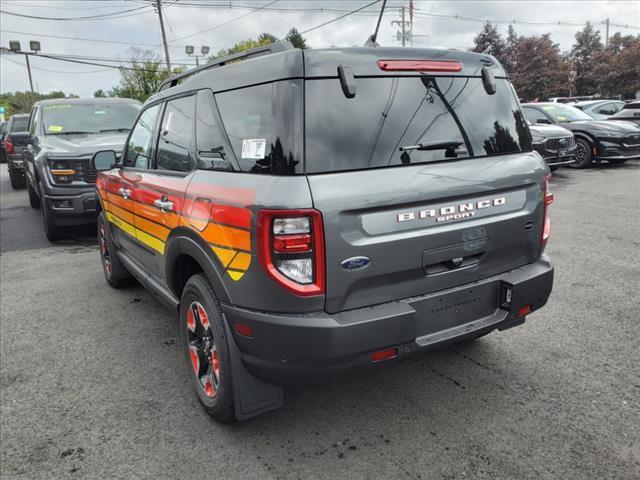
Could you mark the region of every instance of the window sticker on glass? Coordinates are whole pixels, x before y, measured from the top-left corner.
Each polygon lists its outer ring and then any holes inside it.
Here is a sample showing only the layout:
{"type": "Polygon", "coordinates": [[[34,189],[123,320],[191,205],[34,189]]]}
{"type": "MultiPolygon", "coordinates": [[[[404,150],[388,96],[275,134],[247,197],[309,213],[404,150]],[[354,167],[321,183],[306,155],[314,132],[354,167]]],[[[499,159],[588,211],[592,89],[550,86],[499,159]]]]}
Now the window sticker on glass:
{"type": "Polygon", "coordinates": [[[241,155],[243,159],[261,159],[265,158],[266,146],[266,139],[244,139],[242,145],[242,151],[241,155]]]}
{"type": "Polygon", "coordinates": [[[69,104],[56,104],[52,105],[46,105],[44,106],[44,110],[52,110],[63,109],[67,109],[71,108],[71,105],[69,104]]]}
{"type": "Polygon", "coordinates": [[[48,131],[58,133],[63,131],[63,126],[55,125],[49,125],[48,127],[48,131]]]}
{"type": "Polygon", "coordinates": [[[546,111],[554,110],[555,108],[555,106],[549,105],[545,105],[541,107],[544,109],[542,110],[548,110],[546,111]]]}
{"type": "Polygon", "coordinates": [[[94,111],[94,114],[97,115],[102,115],[106,114],[106,112],[102,110],[101,110],[94,111]]]}

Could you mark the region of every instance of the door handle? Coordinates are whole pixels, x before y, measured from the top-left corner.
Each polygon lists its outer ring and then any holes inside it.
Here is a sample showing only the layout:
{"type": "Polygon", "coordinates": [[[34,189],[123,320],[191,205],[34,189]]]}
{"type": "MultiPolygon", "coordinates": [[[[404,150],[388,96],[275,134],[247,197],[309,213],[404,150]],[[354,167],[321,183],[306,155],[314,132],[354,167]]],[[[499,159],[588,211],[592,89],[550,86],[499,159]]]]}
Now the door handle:
{"type": "Polygon", "coordinates": [[[157,199],[154,201],[154,205],[164,212],[169,212],[173,211],[173,206],[174,208],[173,202],[166,199],[166,197],[162,197],[161,199],[157,199]]]}
{"type": "Polygon", "coordinates": [[[119,188],[119,192],[124,199],[128,199],[131,194],[131,190],[128,189],[124,187],[119,188]]]}

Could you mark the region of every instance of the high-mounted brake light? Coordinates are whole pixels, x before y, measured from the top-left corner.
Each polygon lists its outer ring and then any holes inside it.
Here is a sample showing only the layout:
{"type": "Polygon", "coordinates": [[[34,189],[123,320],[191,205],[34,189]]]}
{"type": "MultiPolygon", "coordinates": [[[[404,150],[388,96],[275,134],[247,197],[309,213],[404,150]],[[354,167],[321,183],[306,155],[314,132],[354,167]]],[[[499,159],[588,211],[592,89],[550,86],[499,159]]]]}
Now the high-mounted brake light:
{"type": "Polygon", "coordinates": [[[436,72],[460,72],[462,69],[462,63],[458,61],[448,60],[378,60],[377,63],[379,68],[384,71],[413,71],[436,72]]]}
{"type": "Polygon", "coordinates": [[[318,210],[310,209],[302,210],[260,210],[258,214],[258,252],[260,261],[267,274],[292,293],[302,296],[321,295],[325,290],[325,273],[324,234],[321,214],[318,210]]]}
{"type": "Polygon", "coordinates": [[[549,191],[549,181],[552,175],[547,175],[549,176],[545,176],[543,183],[543,215],[544,221],[542,234],[541,239],[541,245],[543,249],[546,245],[550,236],[551,228],[550,220],[548,214],[548,206],[553,202],[554,198],[553,194],[549,191]]]}

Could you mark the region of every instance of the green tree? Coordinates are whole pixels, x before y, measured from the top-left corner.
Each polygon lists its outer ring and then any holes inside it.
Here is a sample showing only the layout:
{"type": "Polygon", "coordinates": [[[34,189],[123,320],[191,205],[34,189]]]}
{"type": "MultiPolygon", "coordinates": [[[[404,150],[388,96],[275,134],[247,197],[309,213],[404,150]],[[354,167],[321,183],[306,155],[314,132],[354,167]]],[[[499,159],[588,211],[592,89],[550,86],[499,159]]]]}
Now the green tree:
{"type": "Polygon", "coordinates": [[[250,49],[266,45],[276,42],[279,39],[271,34],[267,33],[263,33],[255,40],[250,38],[237,43],[229,49],[222,49],[218,51],[216,55],[210,57],[210,60],[223,57],[237,53],[250,49]]]}
{"type": "MultiPolygon", "coordinates": [[[[53,91],[47,94],[43,94],[36,92],[29,92],[11,92],[0,94],[0,103],[5,106],[5,118],[17,113],[29,113],[34,103],[41,100],[57,98],[63,98],[67,97],[63,91],[53,91]]],[[[77,96],[70,94],[67,98],[77,98],[77,96]]]]}
{"type": "Polygon", "coordinates": [[[505,52],[505,58],[503,61],[503,65],[507,73],[511,73],[516,68],[517,62],[517,46],[519,38],[512,24],[508,25],[508,32],[505,44],[506,51],[505,52]]]}
{"type": "Polygon", "coordinates": [[[586,26],[575,34],[575,41],[570,54],[576,73],[576,78],[575,82],[577,95],[588,95],[596,93],[596,84],[593,80],[590,72],[593,67],[593,57],[603,49],[599,31],[595,30],[591,24],[587,22],[586,26]]]}
{"type": "Polygon", "coordinates": [[[505,42],[498,31],[496,26],[488,22],[487,22],[482,29],[474,39],[474,47],[471,49],[473,52],[484,53],[492,55],[503,65],[508,65],[507,46],[505,42]]]}
{"type": "MultiPolygon", "coordinates": [[[[116,97],[132,98],[143,102],[150,96],[155,93],[163,81],[171,76],[163,66],[163,62],[157,54],[152,51],[146,51],[132,46],[130,50],[130,58],[128,68],[121,68],[120,73],[121,77],[119,85],[115,87],[109,92],[109,96],[116,97]]],[[[173,73],[178,73],[180,69],[174,69],[173,73]]]]}
{"type": "Polygon", "coordinates": [[[519,97],[527,101],[536,99],[543,100],[556,96],[568,96],[570,88],[569,76],[570,65],[560,54],[559,46],[551,41],[549,33],[541,36],[520,37],[515,48],[516,65],[510,76],[519,97]]]}
{"type": "Polygon", "coordinates": [[[107,95],[102,89],[98,89],[93,93],[94,98],[103,98],[107,97],[107,95]]]}
{"type": "Polygon", "coordinates": [[[640,90],[640,35],[635,37],[630,35],[624,37],[617,33],[610,38],[608,48],[600,50],[591,57],[591,69],[586,73],[586,79],[595,86],[595,91],[604,97],[619,96],[626,98],[634,98],[636,93],[640,90]]]}
{"type": "Polygon", "coordinates": [[[291,28],[287,35],[286,34],[285,40],[289,41],[295,48],[305,49],[309,48],[304,38],[296,28],[291,28]]]}

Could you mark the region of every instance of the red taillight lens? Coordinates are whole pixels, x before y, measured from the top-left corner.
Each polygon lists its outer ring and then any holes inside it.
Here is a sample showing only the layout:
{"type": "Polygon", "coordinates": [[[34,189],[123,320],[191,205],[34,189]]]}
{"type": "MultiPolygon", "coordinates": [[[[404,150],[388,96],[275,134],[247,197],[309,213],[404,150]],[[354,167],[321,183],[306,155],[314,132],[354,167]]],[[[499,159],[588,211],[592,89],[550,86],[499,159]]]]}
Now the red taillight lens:
{"type": "Polygon", "coordinates": [[[377,63],[379,68],[384,71],[417,71],[440,72],[458,72],[462,70],[462,63],[458,61],[442,60],[378,60],[377,63]]]}
{"type": "Polygon", "coordinates": [[[11,141],[9,140],[5,140],[4,144],[6,153],[9,154],[15,154],[15,149],[11,141]]]}
{"type": "Polygon", "coordinates": [[[320,212],[312,208],[302,210],[262,210],[258,212],[259,259],[267,274],[292,293],[302,296],[320,295],[324,293],[325,285],[324,231],[320,212]]]}
{"type": "Polygon", "coordinates": [[[551,228],[550,220],[548,214],[548,206],[553,202],[554,198],[553,194],[549,191],[549,179],[552,177],[549,175],[544,178],[543,187],[543,197],[544,201],[543,208],[543,215],[544,221],[542,234],[541,239],[541,244],[544,249],[547,243],[550,236],[551,228]]]}

